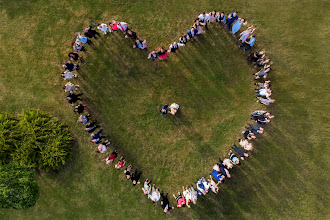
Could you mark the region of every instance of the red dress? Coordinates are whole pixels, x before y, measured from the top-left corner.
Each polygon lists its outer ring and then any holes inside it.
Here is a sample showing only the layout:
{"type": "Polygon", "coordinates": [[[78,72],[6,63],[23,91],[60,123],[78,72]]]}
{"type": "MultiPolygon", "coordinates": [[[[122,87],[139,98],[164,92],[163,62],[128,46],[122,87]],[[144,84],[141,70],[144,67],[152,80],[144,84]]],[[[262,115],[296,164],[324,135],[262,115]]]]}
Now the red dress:
{"type": "Polygon", "coordinates": [[[164,59],[166,59],[167,55],[167,50],[166,52],[160,55],[159,54],[159,58],[164,59]]]}

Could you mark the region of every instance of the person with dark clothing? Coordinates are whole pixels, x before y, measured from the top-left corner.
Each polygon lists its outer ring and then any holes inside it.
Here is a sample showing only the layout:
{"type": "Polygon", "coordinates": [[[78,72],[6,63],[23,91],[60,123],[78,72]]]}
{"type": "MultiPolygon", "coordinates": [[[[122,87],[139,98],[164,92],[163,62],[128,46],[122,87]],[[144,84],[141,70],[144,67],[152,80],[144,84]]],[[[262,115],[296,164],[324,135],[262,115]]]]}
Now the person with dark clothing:
{"type": "Polygon", "coordinates": [[[256,51],[256,52],[249,54],[248,58],[247,58],[249,61],[256,62],[260,59],[264,58],[266,53],[265,51],[256,51]]]}
{"type": "Polygon", "coordinates": [[[168,106],[166,103],[165,105],[163,105],[161,110],[160,111],[162,115],[163,115],[167,114],[167,110],[168,106]]]}
{"type": "Polygon", "coordinates": [[[96,35],[97,36],[101,36],[100,35],[97,31],[91,29],[93,28],[90,27],[85,28],[83,29],[85,36],[89,38],[93,38],[97,39],[96,35]]]}
{"type": "Polygon", "coordinates": [[[256,135],[261,134],[263,133],[264,129],[259,125],[255,125],[247,124],[249,125],[245,128],[248,129],[252,132],[252,133],[256,135]]]}
{"type": "Polygon", "coordinates": [[[82,60],[82,56],[81,58],[77,53],[73,52],[70,52],[68,55],[68,56],[70,59],[71,60],[77,61],[78,60],[82,60]]]}
{"type": "Polygon", "coordinates": [[[81,101],[83,100],[78,97],[82,95],[82,93],[78,94],[72,93],[70,93],[67,95],[67,99],[66,97],[67,102],[73,106],[74,106],[74,102],[75,104],[78,100],[82,100],[81,101]]]}
{"type": "Polygon", "coordinates": [[[247,131],[243,132],[244,138],[249,140],[254,139],[256,139],[256,137],[253,132],[250,132],[250,130],[245,130],[247,131]]]}
{"type": "Polygon", "coordinates": [[[78,65],[76,64],[71,63],[73,62],[67,61],[66,63],[61,66],[65,69],[64,70],[72,71],[77,69],[78,67],[78,65]]]}
{"type": "Polygon", "coordinates": [[[175,207],[172,206],[171,207],[168,199],[168,194],[167,192],[165,196],[163,191],[162,190],[160,194],[162,199],[161,204],[163,211],[164,209],[164,214],[168,214],[166,213],[175,207]]]}
{"type": "Polygon", "coordinates": [[[238,18],[237,12],[235,12],[237,11],[233,12],[229,15],[228,16],[226,20],[226,23],[228,27],[228,31],[230,31],[231,26],[238,18]]]}
{"type": "Polygon", "coordinates": [[[77,114],[82,114],[85,109],[87,105],[80,104],[76,106],[74,110],[74,112],[79,113],[77,114]]]}
{"type": "Polygon", "coordinates": [[[219,157],[220,163],[221,164],[217,164],[212,168],[216,170],[221,174],[227,177],[228,178],[232,177],[231,176],[228,169],[224,166],[226,165],[223,165],[223,163],[219,157]]]}
{"type": "Polygon", "coordinates": [[[124,171],[126,178],[128,181],[131,177],[131,173],[132,165],[131,164],[129,165],[128,166],[124,171]]]}
{"type": "Polygon", "coordinates": [[[97,134],[93,133],[91,134],[92,140],[93,143],[97,144],[102,140],[100,139],[105,138],[105,136],[101,136],[100,133],[104,130],[102,129],[100,130],[96,133],[97,134]]]}
{"type": "Polygon", "coordinates": [[[131,174],[131,180],[133,184],[133,186],[136,186],[136,184],[140,184],[140,181],[139,180],[141,176],[142,172],[141,170],[139,173],[137,169],[135,169],[135,172],[131,174]]]}
{"type": "Polygon", "coordinates": [[[89,133],[94,131],[98,126],[96,124],[97,121],[93,120],[95,121],[90,121],[86,123],[85,131],[89,132],[89,133]]]}
{"type": "Polygon", "coordinates": [[[237,152],[241,160],[244,160],[245,157],[249,157],[249,154],[248,156],[247,151],[242,148],[241,148],[236,145],[235,145],[231,148],[233,149],[237,152]]]}

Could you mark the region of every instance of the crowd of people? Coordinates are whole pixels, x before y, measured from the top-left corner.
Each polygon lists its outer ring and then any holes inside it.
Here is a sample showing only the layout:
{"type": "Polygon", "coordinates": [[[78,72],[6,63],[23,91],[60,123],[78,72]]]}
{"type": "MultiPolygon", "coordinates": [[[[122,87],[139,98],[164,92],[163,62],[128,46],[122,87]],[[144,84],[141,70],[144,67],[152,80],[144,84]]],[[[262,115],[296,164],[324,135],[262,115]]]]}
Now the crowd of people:
{"type": "MultiPolygon", "coordinates": [[[[248,124],[243,132],[243,138],[238,140],[237,144],[234,144],[228,154],[223,160],[221,159],[210,168],[210,176],[207,178],[201,177],[195,183],[188,186],[182,186],[182,193],[172,194],[177,204],[176,207],[186,207],[190,208],[190,204],[196,204],[199,196],[203,196],[207,194],[211,191],[216,194],[219,192],[219,184],[223,183],[226,178],[230,180],[232,169],[236,166],[240,165],[242,161],[249,157],[248,152],[254,149],[253,143],[249,140],[256,139],[258,135],[263,134],[265,130],[261,126],[270,122],[273,117],[270,113],[264,110],[257,110],[251,113],[251,119],[257,124],[248,124]]],[[[175,53],[181,47],[183,47],[190,41],[197,38],[208,30],[210,25],[216,25],[227,26],[228,31],[242,44],[239,47],[244,49],[244,51],[250,50],[255,44],[255,36],[254,32],[256,28],[252,26],[238,34],[239,31],[243,25],[247,25],[246,19],[238,17],[238,13],[235,11],[227,15],[223,12],[213,11],[208,13],[202,13],[195,19],[193,25],[176,41],[171,44],[168,49],[160,48],[156,51],[151,51],[148,55],[148,59],[154,60],[159,59],[163,60],[167,58],[168,53],[175,53]]],[[[98,24],[95,29],[91,26],[85,28],[75,36],[75,41],[71,42],[73,51],[68,54],[69,61],[65,62],[61,67],[65,70],[61,75],[64,80],[72,80],[78,76],[79,64],[84,62],[84,58],[81,54],[86,51],[86,44],[93,47],[93,40],[97,40],[102,35],[115,32],[123,32],[125,37],[132,40],[132,47],[147,51],[147,41],[141,38],[133,31],[128,26],[127,22],[120,22],[112,20],[109,24],[105,23],[98,24]]],[[[97,121],[93,120],[89,113],[83,114],[87,108],[87,105],[82,103],[81,93],[77,93],[79,86],[70,81],[63,86],[63,89],[67,95],[66,100],[73,107],[73,111],[79,114],[78,122],[85,126],[84,130],[90,134],[91,139],[91,143],[96,144],[96,152],[102,154],[106,154],[111,146],[110,140],[103,141],[106,137],[101,134],[104,129],[98,129],[97,121]]],[[[274,102],[270,97],[272,93],[269,80],[263,81],[269,76],[271,62],[267,56],[265,51],[257,51],[248,55],[247,59],[259,71],[255,74],[255,80],[259,80],[255,83],[258,102],[268,105],[274,102]]],[[[125,169],[126,161],[123,155],[119,157],[119,153],[116,149],[106,156],[105,161],[107,165],[114,164],[114,168],[118,170],[122,169],[126,179],[131,181],[133,186],[140,184],[140,179],[143,172],[136,169],[132,173],[133,165],[129,164],[125,169]]],[[[159,202],[165,214],[174,208],[169,202],[168,193],[161,192],[148,178],[143,183],[142,192],[154,203],[159,202]]],[[[163,116],[168,113],[175,115],[179,109],[179,104],[173,103],[169,106],[165,103],[160,111],[163,116]]]]}

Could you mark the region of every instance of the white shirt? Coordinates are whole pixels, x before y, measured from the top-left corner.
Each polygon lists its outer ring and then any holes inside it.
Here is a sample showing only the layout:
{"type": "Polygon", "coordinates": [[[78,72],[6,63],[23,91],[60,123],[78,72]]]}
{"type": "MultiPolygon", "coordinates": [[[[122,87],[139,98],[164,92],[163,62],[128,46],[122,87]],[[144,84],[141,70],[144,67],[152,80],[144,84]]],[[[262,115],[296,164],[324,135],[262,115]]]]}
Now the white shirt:
{"type": "Polygon", "coordinates": [[[205,18],[203,15],[204,14],[201,14],[197,17],[199,18],[203,21],[201,22],[205,22],[208,21],[210,19],[210,15],[209,14],[205,14],[205,18]]]}
{"type": "Polygon", "coordinates": [[[110,32],[112,31],[107,27],[107,24],[103,23],[102,24],[97,27],[97,28],[106,34],[109,29],[109,33],[110,32]]]}
{"type": "Polygon", "coordinates": [[[204,179],[203,182],[204,188],[205,186],[206,191],[209,190],[210,186],[208,182],[204,179]]]}
{"type": "Polygon", "coordinates": [[[101,144],[98,146],[98,151],[101,153],[105,153],[107,149],[107,147],[105,145],[101,144]]]}
{"type": "Polygon", "coordinates": [[[147,196],[151,199],[151,200],[156,202],[159,201],[160,197],[160,193],[155,191],[156,192],[153,192],[147,196]]]}
{"type": "Polygon", "coordinates": [[[117,25],[118,29],[120,29],[122,31],[126,31],[128,26],[126,22],[119,22],[117,25]]]}
{"type": "Polygon", "coordinates": [[[188,189],[184,191],[183,192],[183,196],[184,196],[186,200],[186,204],[188,204],[190,199],[190,201],[192,201],[192,197],[188,189]]]}
{"type": "Polygon", "coordinates": [[[75,87],[75,85],[70,82],[69,82],[65,84],[65,92],[69,92],[74,91],[75,87]]]}
{"type": "Polygon", "coordinates": [[[266,89],[261,89],[260,88],[259,93],[261,96],[267,96],[265,97],[269,98],[270,94],[268,93],[266,89]]]}
{"type": "Polygon", "coordinates": [[[73,76],[73,73],[68,71],[69,72],[64,72],[64,80],[73,78],[74,74],[73,76]]]}
{"type": "Polygon", "coordinates": [[[233,166],[232,162],[228,159],[226,159],[228,158],[224,159],[223,164],[229,168],[232,168],[233,166]]]}
{"type": "MultiPolygon", "coordinates": [[[[179,109],[179,105],[175,103],[172,103],[170,106],[170,108],[174,108],[179,109]]],[[[178,45],[179,45],[179,44],[178,43],[178,45]]]]}

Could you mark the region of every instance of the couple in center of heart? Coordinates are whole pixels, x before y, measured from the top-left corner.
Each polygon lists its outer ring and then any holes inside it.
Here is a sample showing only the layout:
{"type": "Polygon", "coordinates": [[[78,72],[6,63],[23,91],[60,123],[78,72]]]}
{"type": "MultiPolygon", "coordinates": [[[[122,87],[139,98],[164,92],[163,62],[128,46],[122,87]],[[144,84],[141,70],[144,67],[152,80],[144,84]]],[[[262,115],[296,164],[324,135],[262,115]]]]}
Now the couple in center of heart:
{"type": "Polygon", "coordinates": [[[175,115],[179,109],[179,105],[175,103],[173,103],[169,106],[166,104],[163,105],[160,111],[162,115],[164,115],[168,113],[173,114],[171,115],[175,115]],[[168,109],[169,107],[169,111],[168,109]]]}

